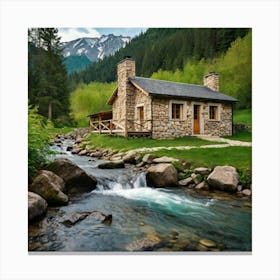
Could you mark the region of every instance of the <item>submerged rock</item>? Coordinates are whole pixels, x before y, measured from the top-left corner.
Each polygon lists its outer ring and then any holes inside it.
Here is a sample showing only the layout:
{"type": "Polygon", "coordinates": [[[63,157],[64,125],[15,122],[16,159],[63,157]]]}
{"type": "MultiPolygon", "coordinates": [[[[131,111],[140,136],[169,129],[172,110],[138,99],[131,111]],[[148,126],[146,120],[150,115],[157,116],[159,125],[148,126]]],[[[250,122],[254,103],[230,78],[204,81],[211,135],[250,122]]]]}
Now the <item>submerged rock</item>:
{"type": "Polygon", "coordinates": [[[29,191],[31,191],[38,194],[44,198],[50,205],[66,205],[68,202],[68,196],[65,194],[63,192],[65,188],[65,184],[62,178],[61,178],[54,173],[50,171],[46,170],[40,170],[37,174],[32,183],[29,187],[29,191]]]}
{"type": "Polygon", "coordinates": [[[236,168],[231,166],[216,166],[211,174],[208,176],[207,181],[208,181],[209,185],[217,189],[227,191],[235,191],[237,187],[238,183],[238,174],[236,168]]]}
{"type": "Polygon", "coordinates": [[[200,242],[199,243],[203,246],[207,247],[208,248],[212,248],[216,247],[216,243],[214,241],[206,239],[202,239],[198,241],[200,242]]]}
{"type": "Polygon", "coordinates": [[[95,212],[74,212],[65,216],[61,222],[63,224],[68,227],[73,226],[77,223],[89,217],[91,217],[94,221],[95,222],[99,222],[109,225],[112,223],[112,216],[111,214],[107,215],[97,211],[93,211],[95,212]]]}
{"type": "Polygon", "coordinates": [[[37,194],[32,192],[28,192],[28,221],[30,222],[42,216],[46,213],[48,204],[47,204],[46,200],[41,197],[41,196],[37,194]]]}
{"type": "Polygon", "coordinates": [[[172,164],[167,164],[161,163],[163,164],[158,164],[154,166],[149,167],[146,175],[147,183],[149,186],[160,187],[164,187],[177,186],[178,176],[177,171],[172,164]]]}
{"type": "Polygon", "coordinates": [[[153,250],[155,246],[160,244],[161,241],[159,237],[155,234],[150,234],[145,237],[137,240],[126,246],[126,250],[131,251],[149,251],[153,250]]]}
{"type": "Polygon", "coordinates": [[[53,162],[48,165],[47,165],[46,169],[51,170],[65,181],[66,191],[66,193],[77,193],[90,191],[96,188],[97,183],[96,179],[92,175],[88,174],[83,170],[68,159],[58,159],[53,162]]]}

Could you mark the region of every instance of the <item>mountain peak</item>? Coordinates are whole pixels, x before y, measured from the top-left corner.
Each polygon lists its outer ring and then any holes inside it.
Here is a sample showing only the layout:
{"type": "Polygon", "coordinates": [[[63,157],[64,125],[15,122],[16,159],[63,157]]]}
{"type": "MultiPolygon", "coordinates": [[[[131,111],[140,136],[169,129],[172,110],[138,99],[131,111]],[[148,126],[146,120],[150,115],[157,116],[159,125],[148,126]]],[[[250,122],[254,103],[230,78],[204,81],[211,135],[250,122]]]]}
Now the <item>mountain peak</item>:
{"type": "Polygon", "coordinates": [[[90,61],[94,62],[100,59],[102,59],[106,56],[112,55],[121,48],[122,48],[132,39],[128,36],[116,36],[113,34],[109,34],[107,35],[103,35],[99,38],[95,37],[84,37],[80,38],[67,42],[63,43],[63,57],[76,56],[80,56],[85,55],[90,61]]]}

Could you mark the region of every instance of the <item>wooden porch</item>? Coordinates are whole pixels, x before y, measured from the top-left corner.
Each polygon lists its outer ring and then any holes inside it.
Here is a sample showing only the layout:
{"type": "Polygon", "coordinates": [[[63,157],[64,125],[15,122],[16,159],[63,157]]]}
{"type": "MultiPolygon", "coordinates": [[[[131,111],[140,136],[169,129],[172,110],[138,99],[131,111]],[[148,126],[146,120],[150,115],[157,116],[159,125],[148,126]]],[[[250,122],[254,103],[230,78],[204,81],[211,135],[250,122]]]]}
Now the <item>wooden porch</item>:
{"type": "Polygon", "coordinates": [[[90,124],[89,128],[90,132],[95,133],[101,134],[118,135],[129,138],[152,137],[152,120],[129,120],[129,119],[118,121],[114,121],[112,118],[112,111],[108,111],[106,112],[102,112],[94,114],[87,116],[90,118],[89,123],[90,124]]]}

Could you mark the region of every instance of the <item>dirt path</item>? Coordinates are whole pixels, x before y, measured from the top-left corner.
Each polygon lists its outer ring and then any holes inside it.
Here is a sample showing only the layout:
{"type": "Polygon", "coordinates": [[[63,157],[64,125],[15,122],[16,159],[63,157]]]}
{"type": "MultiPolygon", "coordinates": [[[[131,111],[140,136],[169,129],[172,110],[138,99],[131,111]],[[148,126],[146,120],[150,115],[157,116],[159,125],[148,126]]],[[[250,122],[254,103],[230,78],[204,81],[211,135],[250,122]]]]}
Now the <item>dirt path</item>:
{"type": "Polygon", "coordinates": [[[222,148],[234,146],[247,147],[251,147],[253,143],[249,142],[245,142],[236,140],[232,140],[224,138],[213,136],[201,136],[197,137],[199,138],[210,141],[221,142],[221,144],[217,144],[197,146],[179,146],[167,147],[163,147],[141,148],[135,149],[132,151],[139,152],[152,152],[164,149],[169,150],[173,149],[182,150],[187,150],[201,148],[222,148]]]}

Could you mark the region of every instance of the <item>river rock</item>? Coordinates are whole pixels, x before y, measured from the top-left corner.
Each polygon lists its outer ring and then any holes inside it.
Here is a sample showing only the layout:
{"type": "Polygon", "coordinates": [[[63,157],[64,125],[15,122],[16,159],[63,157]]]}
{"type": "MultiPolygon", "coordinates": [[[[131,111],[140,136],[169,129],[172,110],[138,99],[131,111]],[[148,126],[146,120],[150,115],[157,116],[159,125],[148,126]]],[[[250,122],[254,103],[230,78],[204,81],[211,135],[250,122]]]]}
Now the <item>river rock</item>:
{"type": "Polygon", "coordinates": [[[68,196],[62,192],[65,190],[65,184],[62,178],[61,178],[54,173],[50,171],[46,170],[40,170],[37,174],[32,183],[29,187],[29,191],[31,191],[38,194],[42,197],[51,205],[66,205],[68,202],[68,196]]]}
{"type": "Polygon", "coordinates": [[[172,164],[161,163],[163,164],[158,164],[154,166],[149,167],[146,174],[147,184],[151,186],[158,187],[162,187],[177,186],[178,177],[177,172],[177,171],[172,164]]]}
{"type": "Polygon", "coordinates": [[[56,174],[64,180],[66,188],[66,193],[77,193],[90,191],[96,188],[97,182],[95,178],[91,175],[86,173],[85,171],[69,160],[65,159],[61,158],[63,159],[58,159],[51,163],[47,165],[46,169],[53,171],[56,174]]]}
{"type": "Polygon", "coordinates": [[[29,222],[44,215],[46,213],[48,204],[47,203],[41,196],[37,194],[32,192],[28,192],[28,220],[29,222]]]}
{"type": "Polygon", "coordinates": [[[206,239],[203,239],[199,240],[199,243],[204,246],[208,248],[212,248],[216,247],[216,243],[214,241],[206,239]]]}
{"type": "Polygon", "coordinates": [[[83,142],[84,139],[81,137],[77,137],[77,140],[76,138],[75,144],[79,144],[79,143],[83,142]]]}
{"type": "Polygon", "coordinates": [[[244,191],[243,189],[241,193],[247,196],[251,196],[252,192],[250,189],[244,189],[244,191]]]}
{"type": "Polygon", "coordinates": [[[126,167],[124,166],[124,162],[123,160],[120,160],[116,161],[110,161],[102,163],[98,165],[98,168],[103,169],[113,169],[122,168],[126,167]]]}
{"type": "Polygon", "coordinates": [[[151,162],[156,163],[158,164],[159,163],[171,163],[179,160],[174,158],[164,156],[162,157],[161,157],[153,159],[154,160],[151,162]]]}
{"type": "Polygon", "coordinates": [[[73,147],[71,153],[74,154],[78,154],[81,150],[82,152],[82,148],[78,147],[73,147]]]}
{"type": "Polygon", "coordinates": [[[87,150],[85,149],[83,150],[81,150],[78,154],[81,156],[83,156],[87,154],[87,150]]]}
{"type": "Polygon", "coordinates": [[[216,166],[213,171],[208,177],[207,180],[210,186],[217,189],[227,191],[232,191],[236,190],[238,183],[238,174],[236,168],[231,166],[216,166]]]}
{"type": "Polygon", "coordinates": [[[109,159],[112,161],[117,161],[122,160],[122,157],[120,156],[113,156],[109,159]]]}
{"type": "Polygon", "coordinates": [[[128,251],[148,251],[153,250],[153,248],[161,242],[160,238],[155,234],[150,234],[145,237],[137,240],[133,242],[125,247],[128,251]]]}
{"type": "Polygon", "coordinates": [[[106,215],[103,213],[98,211],[94,211],[92,212],[75,212],[65,215],[61,222],[63,224],[66,226],[70,227],[83,220],[86,218],[91,218],[92,220],[92,222],[99,222],[109,225],[112,223],[112,214],[106,215]]]}
{"type": "Polygon", "coordinates": [[[192,177],[188,177],[188,178],[183,179],[178,182],[178,185],[181,186],[187,186],[192,183],[193,183],[193,178],[192,177]]]}
{"type": "Polygon", "coordinates": [[[134,163],[136,163],[136,159],[137,153],[133,151],[129,151],[123,158],[122,161],[123,159],[124,163],[136,164],[134,163]]]}
{"type": "Polygon", "coordinates": [[[147,154],[143,156],[142,161],[143,162],[149,164],[151,164],[156,157],[157,156],[155,156],[151,154],[147,154]]]}
{"type": "Polygon", "coordinates": [[[73,150],[73,146],[67,146],[66,151],[72,151],[73,150]]]}
{"type": "Polygon", "coordinates": [[[197,167],[199,168],[195,168],[194,171],[196,174],[199,174],[203,176],[205,175],[209,175],[211,171],[209,168],[203,167],[197,167]]]}
{"type": "Polygon", "coordinates": [[[208,184],[204,181],[202,181],[202,182],[198,184],[195,188],[196,189],[205,190],[209,190],[209,188],[208,184]]]}

